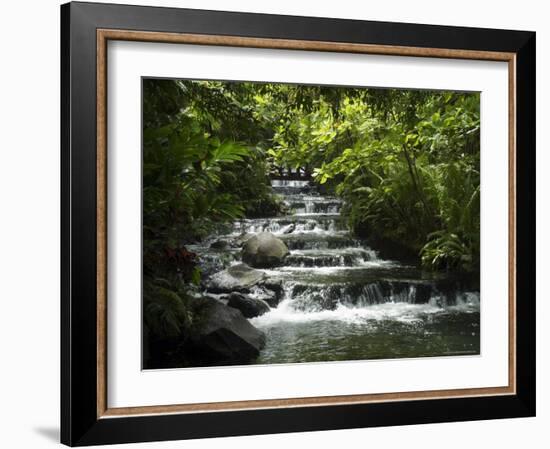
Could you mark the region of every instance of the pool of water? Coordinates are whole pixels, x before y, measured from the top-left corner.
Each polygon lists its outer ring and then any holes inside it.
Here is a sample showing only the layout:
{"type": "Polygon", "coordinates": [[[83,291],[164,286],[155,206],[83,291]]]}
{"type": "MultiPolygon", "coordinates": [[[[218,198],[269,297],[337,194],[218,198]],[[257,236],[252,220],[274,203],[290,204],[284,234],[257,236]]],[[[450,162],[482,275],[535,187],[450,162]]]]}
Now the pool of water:
{"type": "Polygon", "coordinates": [[[284,312],[289,304],[283,304],[278,308],[267,314],[252,320],[253,324],[266,333],[267,343],[256,363],[263,364],[403,358],[441,356],[474,355],[479,354],[480,346],[480,323],[479,304],[471,303],[445,309],[435,305],[416,305],[404,303],[387,303],[364,307],[359,309],[341,306],[333,310],[306,313],[284,312]]]}

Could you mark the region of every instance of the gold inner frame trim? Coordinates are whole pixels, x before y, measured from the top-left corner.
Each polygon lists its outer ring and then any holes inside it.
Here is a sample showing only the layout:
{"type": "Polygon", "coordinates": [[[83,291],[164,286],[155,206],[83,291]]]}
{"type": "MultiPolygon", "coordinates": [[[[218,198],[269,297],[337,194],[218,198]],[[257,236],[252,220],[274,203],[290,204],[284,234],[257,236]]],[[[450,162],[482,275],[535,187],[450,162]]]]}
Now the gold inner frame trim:
{"type": "Polygon", "coordinates": [[[123,416],[205,412],[336,405],[413,400],[512,395],[516,393],[516,263],[515,257],[516,234],[516,181],[515,177],[516,145],[515,131],[516,123],[516,53],[451,49],[314,41],[256,38],[232,36],[153,32],[110,29],[97,29],[97,36],[97,216],[97,418],[114,418],[123,416]],[[509,343],[508,386],[495,387],[350,395],[202,403],[108,408],[107,394],[107,170],[107,45],[109,40],[240,47],[372,54],[383,55],[497,61],[508,62],[509,80],[509,237],[509,343]]]}

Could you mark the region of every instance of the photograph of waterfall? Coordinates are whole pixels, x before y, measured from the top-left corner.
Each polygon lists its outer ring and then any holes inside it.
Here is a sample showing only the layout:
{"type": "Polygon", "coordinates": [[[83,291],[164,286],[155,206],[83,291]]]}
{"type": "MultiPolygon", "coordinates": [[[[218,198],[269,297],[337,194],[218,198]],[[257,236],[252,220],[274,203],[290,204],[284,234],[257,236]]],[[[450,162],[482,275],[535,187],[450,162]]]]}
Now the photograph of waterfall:
{"type": "Polygon", "coordinates": [[[248,82],[142,78],[142,318],[142,369],[175,368],[480,355],[480,93],[472,92],[248,82]]]}

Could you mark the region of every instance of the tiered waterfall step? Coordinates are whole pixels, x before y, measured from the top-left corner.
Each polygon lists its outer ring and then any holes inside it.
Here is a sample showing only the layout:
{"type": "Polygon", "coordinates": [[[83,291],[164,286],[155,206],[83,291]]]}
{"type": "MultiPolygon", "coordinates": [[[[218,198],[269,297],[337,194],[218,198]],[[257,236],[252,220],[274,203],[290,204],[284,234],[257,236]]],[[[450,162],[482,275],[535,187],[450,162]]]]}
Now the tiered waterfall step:
{"type": "Polygon", "coordinates": [[[321,213],[330,214],[337,214],[340,212],[342,205],[342,201],[336,197],[315,195],[293,194],[284,196],[284,203],[298,214],[317,214],[321,213]]]}
{"type": "Polygon", "coordinates": [[[458,304],[479,307],[479,296],[475,284],[460,278],[453,278],[423,273],[413,267],[399,266],[383,260],[368,267],[334,267],[294,267],[290,266],[280,267],[269,272],[272,280],[281,280],[284,287],[284,298],[295,310],[308,311],[331,310],[340,305],[358,307],[389,303],[428,304],[440,307],[454,306],[458,304]]]}
{"type": "Polygon", "coordinates": [[[357,248],[350,248],[322,249],[316,249],[296,250],[292,251],[285,261],[285,265],[300,267],[341,267],[346,266],[350,267],[357,266],[362,266],[369,261],[377,260],[377,256],[375,252],[369,249],[357,248]]]}
{"type": "Polygon", "coordinates": [[[281,238],[290,250],[336,249],[339,248],[360,247],[362,246],[360,241],[351,237],[346,231],[334,231],[329,233],[310,233],[302,232],[280,235],[279,238],[281,238]]]}
{"type": "Polygon", "coordinates": [[[292,215],[280,217],[251,219],[245,219],[235,222],[233,230],[235,234],[247,233],[270,232],[274,234],[288,234],[294,232],[313,232],[339,230],[344,230],[344,225],[339,214],[313,214],[309,215],[292,215]]]}

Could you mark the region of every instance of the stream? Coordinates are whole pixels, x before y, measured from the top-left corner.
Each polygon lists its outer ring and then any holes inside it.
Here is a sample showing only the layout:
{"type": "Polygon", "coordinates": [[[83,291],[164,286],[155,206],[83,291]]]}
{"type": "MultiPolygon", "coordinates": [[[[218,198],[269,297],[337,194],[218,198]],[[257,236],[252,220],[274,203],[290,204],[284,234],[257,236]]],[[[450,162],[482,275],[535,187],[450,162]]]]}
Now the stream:
{"type": "MultiPolygon", "coordinates": [[[[285,242],[290,251],[282,267],[263,270],[270,280],[283,283],[283,297],[278,306],[249,322],[266,333],[266,345],[256,362],[261,364],[374,359],[480,354],[480,315],[479,288],[459,277],[444,273],[427,273],[416,267],[394,260],[384,260],[363,242],[353,237],[346,229],[340,215],[342,204],[338,198],[321,194],[306,180],[280,180],[272,180],[273,192],[281,196],[293,214],[283,217],[241,220],[234,224],[228,235],[234,238],[245,233],[270,232],[285,242]]],[[[216,250],[207,245],[191,248],[220,269],[240,261],[239,249],[216,250]]]]}

